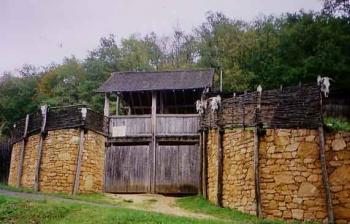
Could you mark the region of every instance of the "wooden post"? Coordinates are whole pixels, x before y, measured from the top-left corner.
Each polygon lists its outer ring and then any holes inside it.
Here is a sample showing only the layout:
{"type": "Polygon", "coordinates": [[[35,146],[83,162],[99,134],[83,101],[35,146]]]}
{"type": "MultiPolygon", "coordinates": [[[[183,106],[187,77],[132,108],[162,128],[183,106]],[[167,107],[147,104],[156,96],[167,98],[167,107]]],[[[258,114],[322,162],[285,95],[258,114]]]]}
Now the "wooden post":
{"type": "Polygon", "coordinates": [[[201,128],[199,138],[199,150],[200,155],[199,164],[200,169],[199,176],[200,174],[199,183],[199,194],[203,196],[203,189],[202,185],[203,181],[203,139],[202,141],[203,137],[203,131],[201,128]]]}
{"type": "Polygon", "coordinates": [[[151,154],[152,161],[151,172],[151,191],[152,193],[156,193],[156,150],[156,136],[157,132],[156,128],[157,120],[156,114],[157,108],[157,96],[156,92],[153,91],[152,94],[152,111],[151,109],[152,114],[151,118],[152,136],[152,149],[150,150],[151,154]]]}
{"type": "Polygon", "coordinates": [[[83,154],[84,146],[84,140],[85,142],[84,133],[84,129],[82,128],[80,128],[80,134],[79,143],[78,154],[76,164],[76,170],[73,185],[73,189],[72,194],[74,195],[78,192],[79,188],[80,175],[81,171],[81,163],[83,154]]]}
{"type": "Polygon", "coordinates": [[[202,137],[203,143],[202,142],[203,148],[203,166],[202,173],[203,171],[202,177],[203,175],[202,179],[203,183],[202,182],[203,192],[203,196],[206,200],[208,198],[207,195],[207,137],[208,131],[206,130],[204,130],[203,135],[203,139],[202,137]]]}
{"type": "Polygon", "coordinates": [[[109,116],[110,114],[110,104],[109,100],[108,93],[105,93],[104,108],[104,114],[105,116],[109,116]]]}
{"type": "Polygon", "coordinates": [[[163,114],[164,112],[164,99],[163,92],[160,91],[160,96],[159,94],[160,100],[160,114],[163,114]]]}
{"type": "Polygon", "coordinates": [[[117,94],[116,101],[116,114],[114,115],[118,116],[119,114],[120,100],[120,98],[117,94]]]}
{"type": "Polygon", "coordinates": [[[329,224],[333,224],[335,223],[333,209],[332,198],[330,190],[328,175],[328,171],[326,162],[325,153],[325,141],[323,125],[323,109],[322,94],[320,91],[320,109],[321,125],[318,129],[319,133],[320,156],[320,161],[321,165],[322,175],[323,186],[325,190],[326,200],[326,205],[328,218],[328,222],[329,224]]]}
{"type": "Polygon", "coordinates": [[[217,131],[217,160],[218,158],[217,167],[217,178],[216,187],[217,191],[216,198],[216,205],[221,207],[222,205],[222,188],[223,170],[223,148],[222,144],[223,138],[223,130],[220,128],[218,128],[217,131]]]}
{"type": "Polygon", "coordinates": [[[39,191],[39,181],[40,167],[42,155],[43,142],[45,137],[45,131],[47,116],[47,106],[45,105],[41,107],[42,123],[41,129],[40,136],[39,144],[37,150],[37,154],[35,170],[34,189],[35,191],[39,191]]]}
{"type": "Polygon", "coordinates": [[[261,201],[260,188],[260,184],[259,163],[259,135],[258,131],[260,120],[261,100],[261,90],[262,92],[261,86],[259,86],[257,92],[257,104],[255,113],[255,117],[254,138],[254,172],[255,176],[254,180],[255,184],[255,190],[256,210],[256,216],[261,218],[262,214],[261,201]]]}
{"type": "Polygon", "coordinates": [[[87,109],[86,108],[82,108],[81,110],[83,123],[82,122],[82,127],[80,128],[80,132],[79,145],[78,154],[76,164],[76,169],[75,176],[73,182],[73,187],[72,194],[74,195],[78,192],[79,188],[80,177],[81,169],[82,157],[83,155],[85,138],[84,133],[85,132],[84,128],[85,124],[86,114],[87,109]]]}
{"type": "Polygon", "coordinates": [[[26,115],[25,126],[24,131],[23,138],[20,151],[19,154],[18,173],[17,171],[17,181],[16,186],[17,188],[20,187],[21,183],[21,179],[23,170],[24,154],[27,138],[28,127],[29,123],[29,114],[26,115]]]}

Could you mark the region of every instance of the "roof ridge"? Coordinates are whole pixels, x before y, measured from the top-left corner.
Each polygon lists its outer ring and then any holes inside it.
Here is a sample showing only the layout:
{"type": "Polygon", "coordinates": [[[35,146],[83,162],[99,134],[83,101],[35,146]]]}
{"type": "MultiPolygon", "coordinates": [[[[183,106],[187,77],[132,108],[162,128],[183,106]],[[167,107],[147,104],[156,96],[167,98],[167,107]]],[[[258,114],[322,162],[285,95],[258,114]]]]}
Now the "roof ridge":
{"type": "Polygon", "coordinates": [[[214,71],[214,68],[201,68],[197,69],[188,69],[172,70],[168,70],[152,71],[123,71],[113,72],[110,74],[122,74],[139,73],[162,73],[179,72],[187,72],[204,71],[214,71]]]}

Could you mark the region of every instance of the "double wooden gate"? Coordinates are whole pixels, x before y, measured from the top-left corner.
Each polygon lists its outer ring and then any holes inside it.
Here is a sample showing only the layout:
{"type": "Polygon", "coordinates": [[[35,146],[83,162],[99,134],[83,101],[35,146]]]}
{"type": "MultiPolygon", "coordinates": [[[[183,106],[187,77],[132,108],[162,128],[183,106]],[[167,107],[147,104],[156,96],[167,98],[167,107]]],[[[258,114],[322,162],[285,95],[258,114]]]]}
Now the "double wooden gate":
{"type": "Polygon", "coordinates": [[[125,118],[126,133],[125,137],[110,138],[109,144],[106,149],[105,172],[105,191],[115,193],[138,193],[153,192],[151,193],[193,194],[198,192],[200,184],[200,178],[201,154],[199,148],[198,130],[199,124],[199,119],[197,115],[181,115],[163,116],[159,120],[165,124],[158,124],[158,126],[167,128],[159,128],[157,134],[153,137],[147,135],[149,118],[142,119],[139,117],[133,117],[134,119],[126,117],[118,117],[119,121],[113,121],[111,125],[123,123],[121,120],[125,118]],[[127,123],[135,123],[136,118],[139,122],[140,128],[128,127],[127,123]],[[139,133],[130,133],[135,131],[139,133]]]}

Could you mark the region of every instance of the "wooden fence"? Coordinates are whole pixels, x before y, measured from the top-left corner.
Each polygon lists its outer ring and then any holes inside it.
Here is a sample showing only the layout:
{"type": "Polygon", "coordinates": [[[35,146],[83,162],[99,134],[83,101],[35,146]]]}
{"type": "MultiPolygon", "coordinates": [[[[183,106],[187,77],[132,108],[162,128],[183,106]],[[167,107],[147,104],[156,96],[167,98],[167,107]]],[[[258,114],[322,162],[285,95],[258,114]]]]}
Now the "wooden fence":
{"type": "MultiPolygon", "coordinates": [[[[87,107],[83,105],[72,105],[74,106],[58,107],[48,108],[45,131],[49,131],[61,129],[76,128],[83,127],[87,129],[95,131],[99,133],[104,134],[108,132],[109,120],[108,118],[101,114],[93,111],[87,108],[86,118],[84,120],[83,118],[81,109],[87,107]]],[[[33,113],[28,115],[28,119],[27,136],[41,132],[42,118],[41,110],[38,110],[33,113]]],[[[22,140],[24,138],[25,130],[26,118],[23,118],[14,123],[13,128],[11,132],[11,136],[12,144],[22,140]]]]}
{"type": "Polygon", "coordinates": [[[313,85],[301,85],[272,90],[263,90],[261,95],[257,92],[251,92],[223,99],[218,111],[212,112],[210,106],[209,107],[202,118],[202,126],[207,128],[226,127],[252,127],[260,124],[265,127],[276,128],[318,128],[322,123],[321,119],[320,96],[319,86],[313,85]],[[259,111],[255,110],[259,107],[259,111]]]}
{"type": "Polygon", "coordinates": [[[9,140],[5,140],[0,142],[0,182],[7,183],[8,178],[9,174],[10,164],[11,158],[11,154],[12,150],[11,149],[11,145],[9,140]]]}

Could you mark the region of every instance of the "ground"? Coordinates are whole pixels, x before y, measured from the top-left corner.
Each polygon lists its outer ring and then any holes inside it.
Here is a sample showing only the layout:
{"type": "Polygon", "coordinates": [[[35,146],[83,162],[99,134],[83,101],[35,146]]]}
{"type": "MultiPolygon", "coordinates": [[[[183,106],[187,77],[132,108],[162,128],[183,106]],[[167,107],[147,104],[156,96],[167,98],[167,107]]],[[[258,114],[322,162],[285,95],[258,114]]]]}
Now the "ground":
{"type": "Polygon", "coordinates": [[[98,194],[71,196],[62,194],[43,194],[31,192],[15,192],[16,189],[0,187],[0,223],[88,223],[182,223],[211,223],[215,224],[226,223],[282,223],[280,222],[258,219],[252,216],[228,209],[219,208],[212,205],[202,198],[198,196],[186,197],[169,197],[160,195],[138,194],[98,194]]]}

